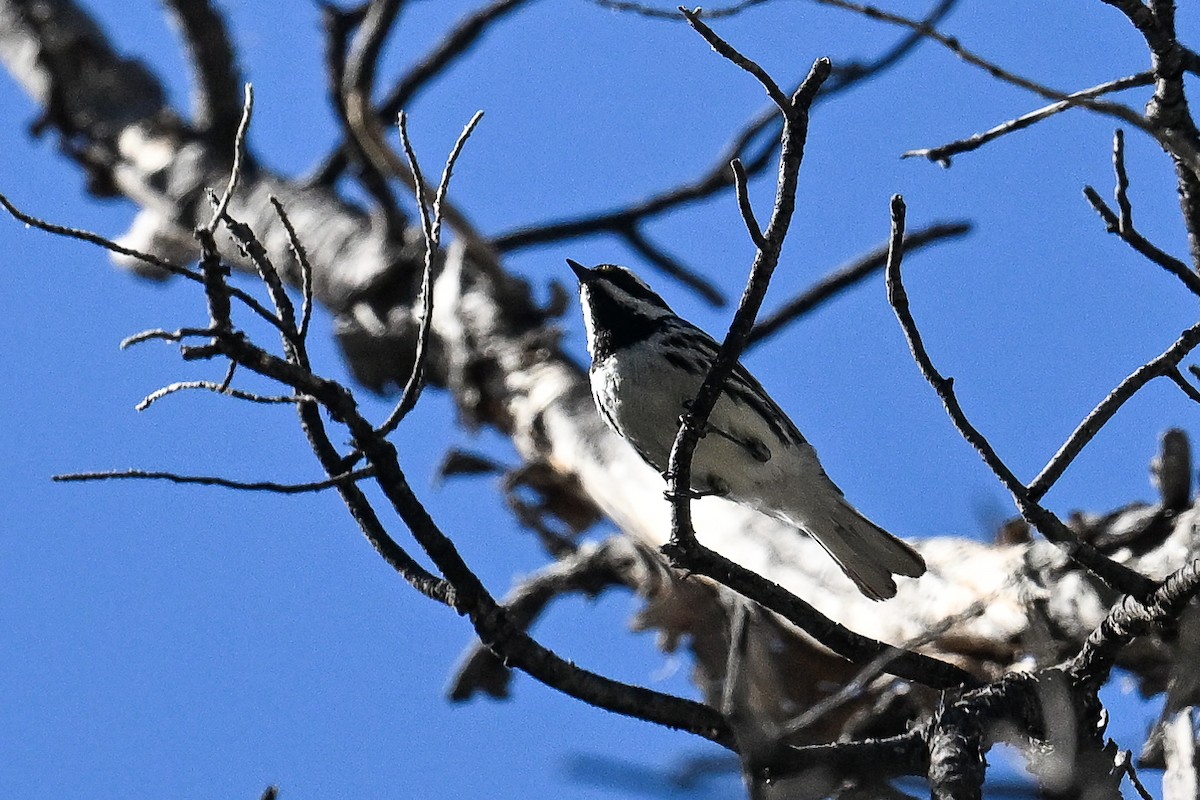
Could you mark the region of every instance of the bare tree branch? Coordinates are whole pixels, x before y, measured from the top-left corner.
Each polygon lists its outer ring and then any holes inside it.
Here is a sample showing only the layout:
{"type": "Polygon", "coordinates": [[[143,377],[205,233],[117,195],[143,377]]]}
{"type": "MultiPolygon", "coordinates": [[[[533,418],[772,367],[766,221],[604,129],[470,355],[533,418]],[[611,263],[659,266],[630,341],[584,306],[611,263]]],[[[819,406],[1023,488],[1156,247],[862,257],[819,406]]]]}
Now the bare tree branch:
{"type": "Polygon", "coordinates": [[[233,163],[224,192],[216,203],[212,218],[205,227],[210,234],[215,230],[218,224],[226,213],[242,172],[246,149],[246,137],[253,108],[253,87],[249,83],[244,86],[245,98],[241,116],[236,132],[233,149],[233,163]]]}
{"type": "MultiPolygon", "coordinates": [[[[613,439],[594,428],[585,381],[560,349],[548,313],[530,301],[528,290],[485,254],[468,259],[457,241],[441,253],[433,231],[441,217],[438,207],[462,137],[436,194],[420,178],[414,179],[427,247],[418,255],[416,228],[384,234],[323,188],[299,190],[254,164],[245,148],[245,128],[236,136],[242,160],[234,166],[226,198],[212,219],[197,219],[205,210],[203,186],[221,185],[230,141],[206,142],[207,133],[190,129],[162,105],[154,83],[138,84],[139,72],[101,48],[96,70],[111,87],[129,85],[137,100],[130,105],[110,101],[115,88],[95,94],[101,125],[75,114],[74,96],[58,87],[70,83],[70,71],[53,72],[60,37],[46,37],[39,73],[51,75],[46,125],[60,125],[72,156],[107,184],[145,207],[155,224],[187,235],[197,225],[226,224],[241,253],[217,251],[215,228],[201,232],[201,271],[178,267],[191,280],[201,282],[208,296],[210,323],[205,327],[144,331],[126,342],[181,341],[185,360],[216,359],[229,365],[223,381],[180,381],[153,394],[145,402],[192,387],[250,399],[296,404],[305,433],[329,478],[308,484],[245,483],[222,478],[232,488],[284,487],[288,492],[335,487],[370,542],[391,566],[421,592],[467,616],[480,639],[479,659],[495,666],[504,662],[588,703],[690,731],[738,751],[753,792],[768,793],[779,778],[817,776],[814,781],[859,780],[857,792],[889,797],[865,788],[885,776],[928,773],[938,797],[961,790],[970,797],[997,723],[1029,736],[1038,747],[1071,752],[1068,763],[1110,788],[1127,774],[1138,787],[1128,759],[1105,746],[1099,729],[1074,730],[1071,724],[1057,728],[1044,718],[1056,711],[1085,726],[1100,719],[1094,688],[1117,660],[1143,658],[1160,665],[1178,656],[1172,635],[1130,646],[1133,636],[1174,619],[1193,586],[1167,588],[1103,560],[1076,539],[1075,532],[1103,552],[1119,552],[1138,571],[1163,577],[1180,552],[1190,552],[1191,468],[1177,456],[1161,455],[1162,504],[1120,510],[1109,518],[1072,520],[1075,531],[1037,504],[1047,487],[1022,486],[970,424],[955,400],[951,380],[942,377],[924,355],[929,377],[962,432],[983,440],[981,453],[1015,497],[1020,512],[1063,550],[1144,601],[1126,600],[1076,658],[1088,662],[1070,674],[1061,660],[1056,667],[998,678],[1035,649],[1022,642],[1022,622],[1041,614],[1065,632],[1054,635],[1055,659],[1075,650],[1112,597],[1043,542],[990,547],[946,539],[919,542],[931,572],[916,591],[937,595],[937,613],[906,604],[897,614],[914,613],[909,626],[881,622],[883,633],[869,626],[880,620],[835,597],[837,589],[813,595],[814,606],[798,598],[809,587],[795,577],[807,569],[801,546],[782,541],[771,521],[758,530],[748,516],[721,518],[708,530],[698,505],[696,523],[705,537],[721,526],[726,542],[748,542],[747,551],[721,550],[736,555],[737,563],[702,548],[676,558],[693,572],[685,579],[662,568],[672,584],[714,598],[721,612],[702,621],[715,631],[705,631],[695,620],[658,628],[666,637],[691,638],[699,669],[713,673],[697,679],[709,706],[605,679],[575,667],[528,636],[522,615],[541,603],[551,581],[514,597],[511,608],[499,605],[436,526],[407,483],[392,445],[382,438],[394,422],[372,429],[347,389],[312,372],[305,345],[314,300],[332,307],[339,321],[364,319],[365,338],[392,353],[397,360],[379,368],[385,375],[374,387],[395,380],[408,386],[397,409],[414,404],[426,371],[429,381],[452,389],[464,418],[509,433],[521,458],[558,476],[563,487],[557,491],[590,515],[593,502],[644,542],[659,544],[668,527],[642,506],[663,506],[657,483],[649,487],[650,501],[641,505],[621,488],[603,489],[624,477],[610,474],[631,464],[607,453],[617,448],[613,439]],[[750,724],[786,719],[785,708],[811,708],[823,712],[812,741],[868,735],[872,738],[828,745],[793,745],[784,734],[778,740],[747,738],[741,680],[759,680],[746,693],[763,693],[762,718],[750,724]],[[858,714],[873,694],[860,689],[875,671],[854,677],[863,667],[899,675],[921,686],[904,686],[909,699],[871,721],[896,727],[867,733],[828,710],[858,714]],[[164,153],[176,155],[185,147],[203,166],[189,177],[173,171],[178,157],[157,172],[138,172],[130,157],[109,144],[131,128],[164,153]],[[351,479],[372,476],[440,575],[421,565],[385,530],[362,488],[351,479]],[[283,334],[279,356],[248,340],[232,319],[233,298],[249,305],[283,334]],[[989,571],[1012,576],[1019,587],[1001,591],[960,625],[952,624],[956,613],[974,607],[960,597],[989,571]],[[803,691],[823,691],[803,704],[790,703],[796,661],[777,648],[811,648],[814,662],[837,664],[806,671],[803,691]],[[268,398],[231,388],[235,370],[249,370],[281,382],[293,395],[268,398]],[[229,269],[257,269],[276,311],[228,285],[229,269]],[[768,614],[748,613],[738,591],[800,627],[804,634],[768,614]],[[912,629],[951,630],[936,640],[922,640],[923,653],[913,652],[912,629]],[[355,253],[343,256],[353,242],[380,257],[361,267],[355,253]],[[772,687],[759,669],[792,669],[772,687]],[[286,284],[300,285],[304,309],[294,309],[286,284]],[[700,653],[695,634],[712,635],[711,652],[700,653]],[[1172,537],[1159,560],[1141,555],[1172,537]],[[987,553],[987,570],[962,553],[987,553]],[[943,701],[925,687],[955,688],[943,701]],[[436,279],[439,291],[435,310],[430,289],[436,279]],[[763,559],[745,552],[762,544],[763,559]],[[1049,610],[1058,599],[1072,611],[1049,610]],[[953,665],[928,656],[929,652],[955,660],[953,665]],[[883,641],[908,642],[905,648],[888,647],[883,641]],[[430,345],[445,362],[429,360],[430,345]],[[712,707],[725,696],[724,715],[712,707]],[[828,686],[851,687],[828,696],[828,686]],[[1050,702],[1056,691],[1069,705],[1050,702]],[[1138,651],[1140,644],[1155,652],[1151,657],[1138,651]]],[[[782,164],[774,214],[764,233],[750,205],[748,177],[770,165],[774,145],[765,135],[776,120],[756,121],[736,143],[737,167],[724,160],[714,170],[715,186],[735,185],[746,231],[760,250],[777,250],[793,198],[782,196],[803,151],[803,124],[789,115],[808,114],[816,97],[786,97],[782,164]]],[[[774,318],[779,325],[880,266],[879,252],[869,255],[811,288],[758,327],[752,327],[772,269],[756,264],[722,352],[734,360],[747,344],[768,334],[774,318]]],[[[707,281],[691,275],[640,227],[646,217],[623,217],[606,230],[620,235],[647,258],[702,290],[707,281]]],[[[1174,42],[1172,5],[1162,0],[1149,4],[1148,43],[1195,70],[1196,56],[1174,42]]],[[[1117,177],[1115,212],[1101,201],[1097,210],[1118,235],[1136,234],[1120,142],[1113,147],[1117,177]]],[[[854,69],[831,70],[822,82],[820,61],[803,85],[824,95],[835,85],[851,85],[854,69]]],[[[904,237],[902,219],[893,227],[894,288],[904,295],[899,281],[900,252],[916,246],[916,235],[904,237]]],[[[1200,402],[1200,391],[1180,371],[1185,351],[1158,372],[1200,402]]],[[[167,473],[76,475],[78,480],[122,477],[205,482],[205,477],[167,473]]],[[[445,41],[425,63],[437,74],[453,57],[437,66],[437,53],[468,47],[490,21],[455,44],[445,41]]],[[[689,480],[673,471],[673,503],[689,509],[689,480]]],[[[495,1],[477,16],[494,20],[523,4],[495,1]]],[[[907,26],[906,47],[929,36],[923,23],[907,26]]],[[[1181,125],[1163,125],[1168,142],[1172,137],[1187,141],[1181,125]]],[[[665,213],[695,186],[682,190],[653,213],[665,213]]],[[[734,14],[763,0],[746,0],[717,12],[734,14]]],[[[904,297],[902,324],[917,331],[904,297]]],[[[381,175],[404,175],[397,157],[381,175]]],[[[1120,81],[1075,94],[1097,93],[1091,101],[1120,81]]],[[[647,587],[642,578],[620,577],[640,590],[647,587]]],[[[191,255],[162,260],[163,264],[188,263],[191,255]]],[[[1176,67],[1164,63],[1155,75],[1165,76],[1176,67]]],[[[647,483],[655,476],[640,474],[630,480],[647,483]]],[[[1176,259],[1168,268],[1190,274],[1176,259]]],[[[1159,79],[1155,93],[1169,100],[1159,79]]],[[[137,258],[139,248],[124,248],[125,254],[137,258]]],[[[1062,457],[1060,475],[1074,455],[1062,457]]],[[[1025,117],[1005,124],[1014,131],[1025,117]]],[[[703,416],[683,421],[702,426],[703,416]]],[[[720,385],[719,369],[708,382],[720,385]]],[[[375,56],[361,64],[374,70],[375,56]]]]}
{"type": "MultiPolygon", "coordinates": [[[[203,276],[188,268],[172,263],[153,254],[126,247],[98,234],[88,231],[49,222],[21,211],[4,195],[0,192],[0,205],[11,215],[19,221],[27,225],[53,234],[94,244],[110,252],[129,257],[153,266],[167,273],[199,283],[203,282],[203,276]]],[[[236,287],[230,287],[230,295],[237,299],[261,318],[275,327],[278,323],[275,316],[254,298],[244,291],[236,287]]]]}
{"type": "Polygon", "coordinates": [[[1163,251],[1148,240],[1130,224],[1123,225],[1118,215],[1111,210],[1096,190],[1090,186],[1084,186],[1084,194],[1086,198],[1104,222],[1108,231],[1117,235],[1133,249],[1177,278],[1194,293],[1200,295],[1200,277],[1193,273],[1186,264],[1163,251]]]}
{"type": "Polygon", "coordinates": [[[446,162],[431,209],[426,202],[426,189],[417,158],[407,134],[405,114],[400,112],[399,127],[405,152],[417,185],[415,192],[421,215],[425,244],[425,259],[420,296],[422,308],[412,371],[404,387],[400,401],[379,429],[380,436],[388,436],[416,405],[424,385],[426,359],[428,355],[428,344],[433,315],[433,294],[434,272],[441,240],[442,212],[454,167],[467,141],[483,116],[483,111],[477,111],[460,134],[446,162]]]}
{"type": "MultiPolygon", "coordinates": [[[[382,124],[392,120],[416,98],[422,90],[467,52],[498,22],[513,12],[528,4],[531,0],[493,0],[493,2],[467,15],[444,37],[434,50],[429,53],[396,82],[374,112],[382,124]]],[[[324,184],[332,184],[347,166],[347,146],[343,144],[324,159],[315,172],[313,181],[324,184]]]]}
{"type": "MultiPolygon", "coordinates": [[[[654,265],[699,293],[713,306],[723,305],[724,299],[703,279],[672,261],[664,262],[647,253],[638,243],[647,241],[640,231],[643,224],[656,217],[705,199],[734,184],[735,176],[729,164],[736,159],[742,163],[748,176],[758,175],[770,164],[778,134],[766,136],[778,122],[778,110],[773,103],[745,125],[708,171],[693,181],[656,194],[640,202],[613,211],[592,213],[569,219],[526,226],[495,236],[492,241],[498,252],[503,253],[528,247],[603,233],[611,233],[622,237],[654,265]],[[754,142],[761,143],[751,152],[754,142]]],[[[866,63],[852,62],[840,67],[831,67],[831,73],[815,103],[847,90],[897,64],[924,38],[919,31],[907,35],[882,55],[866,63]]],[[[936,24],[952,10],[958,0],[941,0],[922,22],[923,26],[936,24]]],[[[667,12],[648,8],[652,16],[669,13],[669,19],[677,21],[686,19],[676,11],[667,12]]],[[[647,7],[622,2],[617,10],[637,11],[647,7]]],[[[711,19],[724,15],[704,9],[700,17],[711,19]]]]}
{"type": "MultiPolygon", "coordinates": [[[[665,568],[626,537],[612,537],[598,545],[587,544],[571,555],[553,563],[521,582],[503,599],[503,605],[513,624],[527,630],[544,612],[551,602],[564,595],[578,593],[590,597],[596,597],[610,587],[623,586],[636,591],[649,586],[648,572],[665,568]]],[[[495,654],[480,642],[476,642],[464,654],[456,668],[447,694],[452,701],[461,702],[470,699],[479,691],[497,698],[507,697],[511,671],[495,654]]]]}
{"type": "Polygon", "coordinates": [[[371,543],[390,564],[417,589],[468,617],[483,642],[510,663],[550,686],[601,708],[688,731],[728,747],[735,747],[729,727],[719,712],[703,704],[616,681],[578,667],[536,642],[511,621],[414,494],[399,463],[395,447],[362,416],[351,392],[340,384],[314,374],[301,358],[303,343],[288,348],[285,340],[286,360],[264,350],[235,328],[231,319],[227,269],[217,255],[212,232],[200,227],[196,233],[202,248],[201,266],[213,337],[205,345],[185,345],[180,352],[185,361],[223,357],[316,401],[298,403],[305,432],[327,473],[335,477],[344,461],[329,440],[318,406],[345,427],[370,468],[375,483],[444,578],[439,580],[419,566],[384,530],[364,494],[351,484],[337,487],[371,543]]]}
{"type": "Polygon", "coordinates": [[[230,388],[227,382],[216,383],[209,381],[183,381],[173,383],[150,394],[135,406],[136,410],[143,411],[159,400],[169,395],[186,390],[205,390],[239,399],[261,404],[294,404],[299,400],[294,396],[266,396],[230,388]]]}
{"type": "Polygon", "coordinates": [[[295,258],[301,269],[301,284],[302,302],[301,317],[296,330],[296,335],[299,342],[304,343],[307,338],[313,310],[313,273],[312,266],[308,258],[306,249],[301,242],[281,201],[272,194],[268,198],[287,234],[289,245],[295,258]]]}
{"type": "Polygon", "coordinates": [[[316,492],[338,487],[348,482],[356,482],[373,476],[373,470],[369,468],[333,476],[319,481],[287,484],[270,481],[237,481],[218,476],[193,476],[164,471],[129,470],[61,474],[53,476],[55,482],[89,482],[109,480],[163,480],[178,484],[190,484],[221,487],[245,491],[257,491],[289,495],[316,492]]]}
{"type": "Polygon", "coordinates": [[[1087,544],[1080,541],[1054,514],[1038,504],[1036,496],[1022,484],[1000,458],[986,438],[972,425],[963,411],[953,388],[953,379],[942,376],[934,366],[910,311],[906,292],[902,284],[900,268],[903,252],[903,236],[906,209],[902,198],[897,194],[892,200],[892,241],[887,270],[888,299],[903,329],[913,355],[923,375],[938,394],[955,426],[966,441],[972,445],[1013,496],[1021,513],[1051,541],[1061,546],[1072,557],[1110,585],[1132,595],[1143,596],[1153,589],[1153,583],[1130,569],[1109,559],[1087,544]]]}
{"type": "Polygon", "coordinates": [[[748,177],[740,159],[735,158],[731,161],[730,166],[735,177],[735,188],[740,212],[749,235],[755,246],[761,250],[769,246],[767,241],[755,216],[749,195],[748,184],[748,177]]]}
{"type": "Polygon", "coordinates": [[[1044,98],[1058,102],[1072,102],[1080,107],[1122,120],[1148,134],[1194,172],[1200,172],[1200,144],[1188,136],[1150,121],[1132,108],[1114,102],[1075,96],[1059,91],[1039,82],[1010,71],[964,47],[958,39],[945,34],[933,27],[903,16],[847,0],[814,0],[821,4],[848,10],[866,17],[909,29],[941,45],[969,64],[984,70],[994,78],[1034,93],[1044,98]]]}
{"type": "Polygon", "coordinates": [[[1148,6],[1128,0],[1104,0],[1124,14],[1142,35],[1150,51],[1155,84],[1154,95],[1146,110],[1146,119],[1175,163],[1182,216],[1188,233],[1192,261],[1200,270],[1200,168],[1194,154],[1200,147],[1200,134],[1189,107],[1184,79],[1189,60],[1187,52],[1176,39],[1175,0],[1152,0],[1148,6]]]}
{"type": "Polygon", "coordinates": [[[903,158],[925,158],[946,167],[950,166],[952,156],[973,151],[1001,137],[1030,127],[1037,123],[1069,109],[1077,107],[1079,99],[1089,99],[1130,88],[1153,84],[1153,75],[1149,73],[1139,73],[1134,75],[1107,82],[1069,95],[1064,99],[1000,124],[984,132],[937,147],[911,150],[902,154],[903,158]]]}
{"type": "MultiPolygon", "coordinates": [[[[780,175],[774,208],[760,248],[755,256],[750,278],[726,338],[697,395],[684,414],[670,456],[667,475],[672,518],[670,543],[661,549],[676,566],[709,576],[780,614],[836,652],[854,661],[897,649],[858,635],[820,615],[812,606],[765,579],[741,567],[700,544],[695,535],[691,515],[691,462],[696,446],[725,383],[747,341],[786,236],[795,203],[795,193],[807,132],[808,112],[821,83],[829,76],[830,62],[820,58],[792,97],[784,99],[781,108],[785,121],[780,151],[780,175]]],[[[971,675],[957,668],[916,653],[897,652],[887,671],[926,684],[944,687],[972,682],[971,675]]],[[[730,53],[732,62],[759,78],[762,69],[734,50],[691,13],[683,11],[690,24],[723,55],[730,53]]],[[[769,83],[763,86],[775,97],[769,83]]]]}
{"type": "Polygon", "coordinates": [[[1183,332],[1177,340],[1161,354],[1138,368],[1126,378],[1086,416],[1028,487],[1028,496],[1035,501],[1041,500],[1073,460],[1115,414],[1123,404],[1151,380],[1157,377],[1171,377],[1180,362],[1200,344],[1200,322],[1183,332]]]}

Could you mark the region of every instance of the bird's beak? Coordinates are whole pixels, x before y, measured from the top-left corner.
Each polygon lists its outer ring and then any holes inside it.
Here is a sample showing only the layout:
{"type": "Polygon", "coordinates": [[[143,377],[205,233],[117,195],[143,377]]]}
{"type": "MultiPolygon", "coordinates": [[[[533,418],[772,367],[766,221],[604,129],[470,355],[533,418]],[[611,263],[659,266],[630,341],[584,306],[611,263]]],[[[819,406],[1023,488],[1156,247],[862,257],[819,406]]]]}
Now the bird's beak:
{"type": "Polygon", "coordinates": [[[571,259],[565,259],[581,284],[586,283],[592,278],[594,271],[571,259]]]}

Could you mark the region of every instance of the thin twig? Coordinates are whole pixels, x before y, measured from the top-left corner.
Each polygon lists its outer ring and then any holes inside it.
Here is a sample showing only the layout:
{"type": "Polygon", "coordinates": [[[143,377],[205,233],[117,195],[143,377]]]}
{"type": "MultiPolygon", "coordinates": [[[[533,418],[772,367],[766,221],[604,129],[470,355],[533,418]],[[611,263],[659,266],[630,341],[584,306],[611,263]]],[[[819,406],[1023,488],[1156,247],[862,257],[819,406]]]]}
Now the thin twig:
{"type": "Polygon", "coordinates": [[[144,411],[157,401],[171,394],[187,390],[204,390],[251,402],[263,404],[294,404],[306,398],[293,396],[265,396],[229,387],[226,382],[217,383],[210,381],[183,381],[170,384],[150,394],[136,405],[135,410],[144,411]]]}
{"type": "Polygon", "coordinates": [[[270,195],[269,199],[286,231],[290,247],[301,269],[301,280],[302,302],[301,318],[297,330],[297,337],[301,346],[306,342],[313,309],[313,270],[306,251],[289,218],[284,207],[277,197],[270,195]]]}
{"type": "MultiPolygon", "coordinates": [[[[747,345],[748,350],[761,343],[843,291],[854,286],[886,266],[889,244],[884,244],[852,262],[836,269],[792,299],[786,302],[776,311],[757,322],[751,333],[747,345]]],[[[971,223],[963,221],[936,223],[904,235],[903,243],[906,255],[933,243],[969,234],[971,230],[971,223]]]]}
{"type": "MultiPolygon", "coordinates": [[[[98,246],[110,252],[140,261],[163,270],[168,273],[198,283],[203,283],[203,275],[188,268],[163,259],[153,254],[128,248],[103,236],[90,231],[56,224],[23,212],[18,208],[4,195],[0,192],[0,205],[12,216],[29,227],[37,228],[51,234],[81,241],[98,246]]],[[[239,288],[229,287],[230,295],[241,302],[257,315],[277,328],[278,321],[273,314],[254,298],[239,288]]]]}
{"type": "MultiPolygon", "coordinates": [[[[959,40],[919,21],[849,0],[814,0],[820,4],[847,10],[869,18],[909,29],[941,45],[969,64],[984,70],[994,78],[1034,93],[1048,100],[1063,101],[1070,99],[1070,95],[1010,71],[964,47],[959,40]]],[[[1195,172],[1200,172],[1200,145],[1177,132],[1151,122],[1144,116],[1130,107],[1118,103],[1091,98],[1075,98],[1074,102],[1081,107],[1122,120],[1146,133],[1195,172]]]]}
{"type": "Polygon", "coordinates": [[[1113,146],[1113,160],[1115,179],[1115,198],[1119,213],[1119,232],[1123,235],[1133,227],[1132,208],[1128,195],[1129,185],[1129,180],[1125,162],[1124,131],[1118,128],[1114,131],[1113,146]]]}
{"type": "Polygon", "coordinates": [[[760,65],[743,55],[714,33],[714,31],[701,20],[699,14],[682,6],[678,8],[691,27],[699,33],[719,55],[754,76],[763,87],[772,101],[784,114],[789,113],[792,107],[791,99],[782,90],[770,75],[760,65]]]}
{"type": "Polygon", "coordinates": [[[1130,750],[1122,750],[1119,754],[1115,767],[1130,779],[1131,784],[1141,800],[1155,800],[1140,779],[1137,773],[1132,753],[1130,750]]]}
{"type": "Polygon", "coordinates": [[[29,227],[33,227],[54,235],[74,239],[96,245],[110,252],[138,260],[163,270],[173,275],[187,278],[200,283],[203,279],[195,272],[185,267],[163,259],[156,255],[128,248],[94,232],[56,224],[23,212],[12,203],[4,194],[0,193],[0,205],[12,216],[29,227]]]}
{"type": "MultiPolygon", "coordinates": [[[[678,12],[655,8],[638,2],[630,2],[626,0],[591,0],[599,7],[614,11],[630,13],[649,18],[676,21],[680,19],[678,12]]],[[[731,17],[751,8],[771,1],[769,0],[743,0],[729,6],[714,8],[695,8],[696,15],[708,20],[731,17]]]]}
{"type": "Polygon", "coordinates": [[[1171,377],[1173,373],[1178,374],[1178,364],[1194,349],[1200,345],[1200,322],[1183,332],[1177,340],[1160,355],[1142,365],[1127,377],[1086,416],[1028,487],[1029,498],[1037,502],[1048,492],[1074,459],[1123,405],[1129,399],[1154,378],[1161,377],[1171,377]]]}
{"type": "Polygon", "coordinates": [[[182,328],[171,332],[164,329],[153,329],[137,333],[126,338],[120,342],[120,348],[125,349],[144,342],[154,340],[159,340],[171,342],[180,342],[187,338],[206,338],[215,335],[215,328],[182,328]]]}
{"type": "Polygon", "coordinates": [[[1195,402],[1200,403],[1200,389],[1189,382],[1177,367],[1167,370],[1166,377],[1170,378],[1187,396],[1195,402]]]}
{"type": "Polygon", "coordinates": [[[244,87],[245,96],[242,114],[235,137],[233,157],[233,162],[229,179],[211,218],[205,229],[210,234],[215,232],[217,226],[225,215],[237,186],[242,171],[246,148],[246,138],[253,109],[253,87],[251,83],[246,83],[244,87]]]}
{"type": "Polygon", "coordinates": [[[290,484],[267,481],[247,482],[237,481],[217,476],[201,476],[183,475],[170,472],[135,470],[59,474],[52,477],[55,482],[85,482],[109,480],[163,480],[179,484],[193,484],[219,487],[247,491],[259,491],[283,494],[298,494],[316,492],[334,488],[348,482],[356,482],[374,476],[373,468],[366,468],[314,482],[290,484]]]}
{"type": "Polygon", "coordinates": [[[693,271],[671,256],[644,234],[640,225],[633,222],[626,226],[613,230],[616,234],[625,240],[632,250],[642,256],[649,264],[697,293],[708,304],[717,308],[723,307],[727,300],[720,290],[709,280],[693,271]]]}
{"type": "Polygon", "coordinates": [[[1113,160],[1115,179],[1114,194],[1118,210],[1115,214],[1103,200],[1095,189],[1090,186],[1084,186],[1084,195],[1104,222],[1108,231],[1115,234],[1138,253],[1176,277],[1195,294],[1200,295],[1200,277],[1188,265],[1159,248],[1143,236],[1135,227],[1132,215],[1132,206],[1128,196],[1129,180],[1125,164],[1123,131],[1119,129],[1114,133],[1113,148],[1113,160]]]}
{"type": "Polygon", "coordinates": [[[227,368],[226,374],[218,386],[218,391],[224,393],[229,390],[237,370],[237,363],[234,361],[230,361],[227,368]]]}
{"type": "Polygon", "coordinates": [[[1153,76],[1149,71],[1103,83],[1068,95],[1066,99],[1051,104],[1000,124],[982,133],[932,148],[917,149],[904,152],[902,158],[924,158],[944,166],[949,166],[951,157],[960,154],[973,151],[988,143],[1004,136],[1030,127],[1038,122],[1080,105],[1079,100],[1093,98],[1106,94],[1153,83],[1153,76]]]}
{"type": "Polygon", "coordinates": [[[282,278],[270,258],[269,254],[250,226],[226,214],[222,217],[232,237],[241,251],[254,265],[273,302],[280,328],[286,344],[294,346],[298,337],[298,333],[295,309],[282,278]]]}
{"type": "Polygon", "coordinates": [[[755,216],[748,189],[748,177],[740,159],[735,158],[729,163],[734,175],[736,195],[740,211],[745,225],[752,241],[760,250],[768,246],[758,222],[755,216]]]}

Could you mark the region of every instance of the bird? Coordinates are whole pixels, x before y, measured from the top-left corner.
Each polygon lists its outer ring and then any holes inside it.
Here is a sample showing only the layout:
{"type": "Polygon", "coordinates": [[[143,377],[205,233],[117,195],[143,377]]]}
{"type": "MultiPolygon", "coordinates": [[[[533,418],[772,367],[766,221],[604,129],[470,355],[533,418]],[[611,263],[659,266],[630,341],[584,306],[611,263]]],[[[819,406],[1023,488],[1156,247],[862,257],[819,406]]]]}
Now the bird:
{"type": "MultiPolygon", "coordinates": [[[[735,365],[712,412],[693,457],[691,490],[699,495],[717,495],[781,521],[812,536],[865,596],[876,601],[894,597],[898,589],[892,575],[919,577],[927,568],[920,553],[858,512],[824,470],[813,447],[752,374],[740,362],[735,365]]],[[[719,344],[703,330],[677,315],[661,296],[628,268],[607,263],[591,268],[566,259],[578,280],[588,349],[591,357],[588,381],[601,418],[653,468],[664,474],[680,422],[717,356],[719,344]]]]}

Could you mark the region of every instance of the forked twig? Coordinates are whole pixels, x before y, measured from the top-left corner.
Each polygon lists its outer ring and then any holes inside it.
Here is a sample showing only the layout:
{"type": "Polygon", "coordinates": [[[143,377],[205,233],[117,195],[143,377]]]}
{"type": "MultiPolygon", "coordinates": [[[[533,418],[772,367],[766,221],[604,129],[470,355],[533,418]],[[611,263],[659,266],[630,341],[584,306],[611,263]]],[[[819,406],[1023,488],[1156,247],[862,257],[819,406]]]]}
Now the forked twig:
{"type": "Polygon", "coordinates": [[[1092,186],[1085,186],[1083,191],[1086,198],[1104,222],[1107,230],[1120,238],[1136,252],[1176,277],[1194,294],[1200,295],[1200,276],[1185,263],[1164,251],[1145,238],[1135,227],[1132,215],[1132,206],[1128,196],[1129,180],[1125,164],[1123,131],[1119,129],[1114,132],[1113,149],[1113,161],[1115,177],[1115,187],[1114,194],[1118,212],[1114,213],[1092,186]]]}
{"type": "Polygon", "coordinates": [[[1194,170],[1200,169],[1200,146],[1154,124],[1134,109],[1119,103],[1092,98],[1076,97],[1010,71],[966,48],[961,41],[919,21],[869,5],[847,0],[815,0],[815,2],[853,12],[869,18],[905,28],[941,45],[967,63],[983,70],[996,79],[1031,92],[1051,101],[1070,101],[1083,108],[1119,119],[1143,131],[1190,166],[1194,170]]]}
{"type": "Polygon", "coordinates": [[[431,209],[425,200],[427,191],[417,158],[407,133],[406,116],[403,112],[399,115],[398,124],[404,149],[417,184],[415,191],[421,215],[425,246],[425,256],[421,288],[421,313],[413,366],[399,402],[378,430],[380,436],[386,436],[392,432],[415,406],[424,386],[425,366],[428,355],[428,343],[433,315],[433,294],[434,272],[440,248],[443,203],[447,194],[454,167],[468,140],[483,116],[483,110],[476,112],[461,132],[446,162],[431,209]]]}

